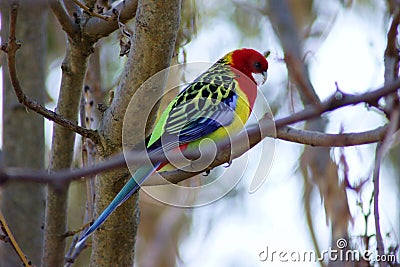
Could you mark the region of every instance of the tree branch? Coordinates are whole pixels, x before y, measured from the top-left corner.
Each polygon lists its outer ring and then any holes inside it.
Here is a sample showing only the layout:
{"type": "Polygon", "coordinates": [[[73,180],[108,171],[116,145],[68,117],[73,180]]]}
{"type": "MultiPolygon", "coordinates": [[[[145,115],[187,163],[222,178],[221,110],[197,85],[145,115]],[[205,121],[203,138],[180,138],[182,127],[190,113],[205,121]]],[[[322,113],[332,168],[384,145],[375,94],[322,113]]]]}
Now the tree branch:
{"type": "MultiPolygon", "coordinates": [[[[395,92],[400,86],[400,80],[393,83],[373,91],[358,95],[348,95],[340,99],[330,98],[321,105],[324,109],[320,109],[313,106],[306,107],[303,111],[292,114],[293,115],[275,121],[277,132],[276,137],[285,140],[313,146],[349,146],[365,144],[381,141],[384,137],[388,130],[388,125],[382,126],[372,130],[358,133],[327,134],[318,132],[294,129],[286,125],[317,117],[321,114],[344,106],[357,104],[362,102],[375,101],[384,96],[395,92]],[[329,145],[327,140],[330,140],[329,145]]],[[[31,181],[39,183],[46,183],[56,188],[61,188],[67,186],[71,181],[79,179],[114,169],[126,167],[126,162],[142,164],[148,162],[148,159],[155,161],[166,160],[167,158],[165,154],[149,155],[144,151],[140,150],[134,150],[126,154],[126,158],[122,153],[110,158],[105,161],[94,166],[89,166],[85,168],[73,170],[67,169],[58,171],[54,173],[49,173],[42,171],[17,168],[4,168],[0,169],[0,183],[4,183],[12,180],[18,182],[31,181]]],[[[249,146],[245,150],[240,152],[242,154],[262,140],[261,132],[267,133],[267,136],[274,137],[274,134],[269,134],[274,127],[274,123],[267,120],[261,120],[259,125],[247,127],[247,131],[241,133],[237,136],[232,138],[232,143],[238,143],[243,138],[249,138],[249,146]]],[[[230,149],[226,147],[230,140],[217,143],[218,151],[217,160],[213,162],[210,168],[217,166],[229,161],[230,157],[230,149]]],[[[177,182],[183,180],[181,175],[182,171],[179,170],[163,173],[168,181],[177,182]],[[172,177],[178,175],[176,179],[172,177]]],[[[200,155],[196,152],[188,151],[183,151],[184,156],[190,159],[195,159],[200,155]]],[[[179,158],[175,155],[167,155],[168,159],[175,160],[179,158]]],[[[192,177],[196,173],[190,173],[192,177]]]]}
{"type": "Polygon", "coordinates": [[[22,250],[15,239],[4,217],[2,212],[0,210],[0,226],[6,237],[9,241],[12,247],[15,251],[21,260],[24,266],[30,267],[34,267],[31,263],[26,257],[22,250]]]}
{"type": "Polygon", "coordinates": [[[395,92],[400,88],[400,80],[396,80],[376,90],[360,94],[346,94],[339,91],[336,91],[333,95],[316,107],[312,106],[307,107],[301,111],[293,114],[285,118],[279,119],[275,121],[276,127],[279,128],[282,126],[292,124],[301,121],[310,119],[316,117],[325,113],[345,106],[354,105],[365,102],[364,103],[368,104],[373,105],[382,97],[395,92]]]}
{"type": "Polygon", "coordinates": [[[60,2],[59,0],[48,0],[49,4],[54,14],[60,23],[62,27],[62,29],[66,32],[68,36],[72,38],[74,36],[79,32],[79,28],[77,24],[74,23],[74,22],[68,14],[64,7],[60,2]]]}
{"type": "Polygon", "coordinates": [[[283,140],[306,145],[315,146],[339,147],[360,145],[374,143],[378,141],[383,139],[387,131],[388,126],[386,125],[369,131],[337,134],[333,134],[323,133],[315,131],[296,129],[292,127],[286,126],[281,127],[277,130],[276,137],[283,140]]]}
{"type": "MultiPolygon", "coordinates": [[[[380,168],[383,158],[388,151],[391,137],[398,128],[399,118],[400,115],[399,110],[399,97],[396,91],[395,93],[385,96],[386,105],[384,109],[386,115],[390,120],[389,129],[384,139],[376,145],[375,162],[373,173],[373,177],[374,189],[373,193],[374,215],[374,219],[376,242],[376,248],[379,256],[384,255],[385,251],[380,225],[379,201],[380,185],[380,168]]],[[[384,55],[385,70],[384,75],[386,85],[398,78],[399,58],[399,51],[397,47],[398,29],[400,21],[400,11],[397,5],[395,8],[390,10],[392,17],[392,21],[389,29],[387,33],[387,44],[384,55]]],[[[382,261],[378,263],[380,267],[388,266],[386,262],[382,261]]]]}
{"type": "Polygon", "coordinates": [[[104,16],[111,17],[108,21],[98,18],[94,17],[89,20],[85,26],[85,33],[93,38],[98,39],[107,36],[117,29],[119,28],[118,21],[123,23],[135,17],[138,4],[138,0],[125,0],[120,3],[114,8],[105,13],[104,12],[104,16]]]}
{"type": "MultiPolygon", "coordinates": [[[[385,250],[382,236],[380,226],[379,203],[380,181],[380,166],[383,158],[386,154],[390,147],[391,139],[393,135],[397,130],[399,125],[400,111],[397,106],[393,106],[394,108],[391,114],[391,121],[389,125],[387,133],[384,138],[382,142],[379,142],[376,149],[375,164],[373,172],[374,194],[374,216],[376,236],[377,247],[377,251],[379,256],[385,255],[385,250]]],[[[381,261],[379,264],[380,267],[386,266],[385,262],[381,261]]]]}
{"type": "MultiPolygon", "coordinates": [[[[76,36],[70,37],[68,39],[65,56],[61,65],[62,73],[60,90],[56,108],[57,113],[72,121],[76,122],[78,117],[79,101],[82,95],[82,90],[88,63],[89,57],[94,51],[94,40],[83,34],[83,29],[84,21],[75,21],[79,24],[80,30],[76,36]]],[[[66,241],[61,235],[66,231],[67,223],[67,218],[68,188],[64,187],[56,190],[52,187],[48,187],[46,202],[46,210],[44,236],[44,251],[42,261],[42,266],[63,266],[65,261],[66,241]]],[[[54,172],[58,170],[70,168],[73,158],[73,154],[75,139],[75,133],[57,124],[53,124],[53,134],[51,147],[49,168],[50,172],[54,172]]],[[[68,9],[76,13],[76,4],[69,5],[68,9]]]]}
{"type": "Polygon", "coordinates": [[[269,12],[271,21],[274,26],[285,54],[284,58],[289,74],[297,86],[299,91],[302,102],[306,105],[311,104],[320,105],[320,100],[314,89],[312,84],[309,78],[308,71],[302,59],[301,53],[301,41],[296,27],[297,23],[294,21],[294,17],[290,7],[288,1],[276,0],[270,0],[270,9],[274,12],[269,12]]]}
{"type": "Polygon", "coordinates": [[[97,131],[92,130],[81,127],[75,123],[58,114],[57,113],[47,109],[42,105],[35,101],[29,98],[24,92],[19,81],[16,68],[16,51],[20,48],[21,44],[16,39],[16,25],[18,10],[18,3],[14,2],[10,7],[10,27],[9,34],[10,32],[8,43],[2,45],[1,48],[7,55],[8,68],[11,82],[15,91],[18,100],[21,104],[48,119],[72,131],[92,140],[96,143],[99,143],[100,138],[97,131]]]}
{"type": "MultiPolygon", "coordinates": [[[[373,173],[373,178],[374,190],[373,194],[374,198],[374,217],[375,233],[377,246],[376,247],[379,256],[380,255],[384,255],[384,246],[381,232],[380,227],[379,204],[379,200],[380,168],[382,156],[382,143],[378,143],[376,149],[375,163],[373,173]]],[[[384,267],[386,264],[382,262],[378,264],[380,267],[384,267]]]]}
{"type": "Polygon", "coordinates": [[[107,21],[111,19],[113,18],[111,16],[107,16],[105,15],[99,14],[93,11],[93,9],[88,7],[84,4],[82,3],[78,0],[72,0],[73,2],[81,8],[88,14],[91,16],[99,18],[103,20],[107,21]]]}

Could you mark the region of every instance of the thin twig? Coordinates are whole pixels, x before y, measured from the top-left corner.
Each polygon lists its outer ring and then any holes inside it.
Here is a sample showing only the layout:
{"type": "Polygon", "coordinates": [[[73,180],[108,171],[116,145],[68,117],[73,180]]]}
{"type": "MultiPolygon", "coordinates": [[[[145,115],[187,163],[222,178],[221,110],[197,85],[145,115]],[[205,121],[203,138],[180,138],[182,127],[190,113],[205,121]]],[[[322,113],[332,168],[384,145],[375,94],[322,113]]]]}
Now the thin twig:
{"type": "MultiPolygon", "coordinates": [[[[391,24],[387,34],[387,44],[384,55],[384,59],[385,73],[384,71],[385,84],[389,83],[398,78],[399,68],[399,59],[400,61],[399,53],[397,37],[398,37],[398,28],[400,21],[400,11],[399,7],[395,7],[397,8],[393,11],[391,24]]],[[[386,114],[389,116],[392,110],[394,105],[399,101],[399,96],[395,93],[391,95],[388,95],[385,99],[386,104],[385,109],[386,114]]]]}
{"type": "Polygon", "coordinates": [[[79,235],[78,237],[77,235],[73,237],[73,239],[65,256],[65,262],[64,267],[70,266],[72,265],[74,261],[72,260],[71,259],[72,255],[74,251],[74,248],[76,244],[79,239],[79,235]]]}
{"type": "MultiPolygon", "coordinates": [[[[391,115],[391,122],[387,133],[383,141],[378,144],[376,150],[375,164],[373,172],[374,190],[374,211],[375,227],[376,235],[377,249],[378,255],[383,256],[385,251],[383,240],[380,227],[379,202],[379,193],[380,189],[379,185],[380,181],[380,166],[383,158],[389,150],[392,137],[395,132],[398,128],[399,121],[400,115],[400,110],[396,106],[391,115]]],[[[383,261],[378,264],[382,267],[387,266],[383,261]]]]}
{"type": "Polygon", "coordinates": [[[88,247],[88,244],[84,243],[86,244],[80,246],[77,248],[75,248],[75,246],[79,240],[79,236],[77,235],[75,235],[71,243],[70,249],[74,250],[72,251],[68,251],[67,255],[71,255],[65,257],[65,262],[64,267],[70,267],[74,263],[76,259],[82,251],[88,247]]]}
{"type": "Polygon", "coordinates": [[[78,0],[71,0],[91,16],[96,17],[102,19],[106,21],[108,21],[113,18],[111,16],[107,16],[105,15],[99,14],[93,11],[93,9],[88,7],[84,4],[82,3],[78,0]]]}
{"type": "Polygon", "coordinates": [[[4,233],[8,238],[9,241],[12,247],[19,257],[25,266],[30,267],[34,267],[30,261],[29,262],[27,258],[25,255],[22,250],[19,246],[12,233],[0,209],[0,225],[4,233]]]}
{"type": "MultiPolygon", "coordinates": [[[[378,143],[376,149],[375,164],[373,172],[374,193],[374,218],[375,222],[376,240],[377,246],[376,244],[377,251],[380,256],[384,255],[384,246],[381,232],[380,228],[379,203],[379,191],[380,177],[379,172],[380,174],[381,156],[381,151],[382,145],[381,147],[382,142],[378,143]]],[[[382,262],[378,264],[380,267],[384,267],[386,265],[382,262]]]]}
{"type": "MultiPolygon", "coordinates": [[[[307,174],[303,172],[303,180],[304,184],[303,199],[303,204],[305,211],[305,215],[308,228],[313,246],[316,253],[316,255],[321,255],[320,248],[319,248],[317,239],[316,232],[313,226],[313,215],[311,209],[311,197],[312,189],[311,180],[309,179],[307,174]]],[[[319,261],[320,266],[322,267],[326,267],[326,265],[323,261],[319,261]]],[[[303,168],[302,168],[302,172],[305,169],[303,168]]]]}
{"type": "MultiPolygon", "coordinates": [[[[94,99],[91,92],[91,88],[89,86],[85,86],[82,98],[81,107],[81,124],[86,126],[86,128],[91,129],[92,127],[94,102],[94,99]]],[[[95,155],[96,151],[95,146],[91,140],[84,137],[82,137],[82,167],[95,165],[95,155]]],[[[94,175],[90,175],[86,181],[86,193],[87,197],[86,210],[86,220],[90,221],[93,219],[94,201],[94,175]]]]}
{"type": "Polygon", "coordinates": [[[31,99],[25,94],[20,84],[17,73],[16,66],[16,52],[21,46],[20,42],[16,40],[16,26],[18,10],[18,2],[15,2],[10,5],[10,26],[9,34],[10,32],[8,43],[2,44],[1,48],[7,55],[8,66],[10,78],[12,84],[16,94],[18,100],[21,104],[48,119],[72,131],[92,140],[97,144],[101,141],[97,131],[92,130],[84,128],[79,126],[75,123],[58,114],[57,113],[47,109],[42,105],[31,99]]]}
{"type": "Polygon", "coordinates": [[[86,228],[90,226],[91,222],[87,222],[89,223],[86,223],[79,228],[75,230],[68,231],[63,234],[62,237],[66,238],[72,236],[73,236],[81,232],[83,232],[86,228]]]}
{"type": "MultiPolygon", "coordinates": [[[[88,244],[85,243],[84,245],[80,246],[77,248],[75,247],[81,236],[86,230],[89,226],[90,228],[90,223],[85,222],[83,226],[78,229],[74,231],[69,231],[64,234],[64,238],[65,237],[73,236],[73,238],[69,248],[65,256],[65,262],[64,267],[70,267],[74,263],[76,259],[84,249],[88,247],[88,244]]],[[[87,211],[85,214],[85,221],[87,221],[87,211]]]]}
{"type": "MultiPolygon", "coordinates": [[[[80,246],[76,249],[75,246],[82,234],[82,231],[84,231],[90,226],[90,222],[93,220],[94,200],[94,175],[90,175],[86,180],[86,206],[84,218],[83,222],[84,226],[79,229],[75,231],[69,231],[67,236],[74,236],[69,248],[65,256],[66,261],[63,267],[68,267],[72,265],[76,259],[80,254],[87,246],[80,246]]],[[[94,102],[90,87],[86,85],[81,99],[80,110],[80,116],[81,124],[87,128],[91,128],[93,119],[92,117],[94,105],[94,102]]],[[[93,142],[89,139],[82,137],[82,164],[83,168],[87,166],[93,166],[95,163],[95,148],[93,142]]]]}
{"type": "Polygon", "coordinates": [[[10,242],[10,240],[8,236],[1,234],[0,235],[0,240],[6,243],[9,242],[10,242]]]}

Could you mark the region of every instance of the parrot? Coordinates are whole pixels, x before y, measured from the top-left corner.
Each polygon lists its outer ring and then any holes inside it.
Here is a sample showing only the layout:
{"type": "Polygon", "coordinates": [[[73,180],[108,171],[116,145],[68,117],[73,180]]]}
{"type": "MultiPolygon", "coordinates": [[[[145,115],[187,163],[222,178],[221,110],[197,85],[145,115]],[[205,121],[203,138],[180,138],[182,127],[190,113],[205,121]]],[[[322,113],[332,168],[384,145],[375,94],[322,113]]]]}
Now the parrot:
{"type": "MultiPolygon", "coordinates": [[[[268,62],[265,56],[252,48],[243,48],[229,52],[185,87],[169,104],[156,123],[154,129],[146,141],[146,146],[149,153],[161,150],[165,151],[172,150],[177,147],[182,150],[198,147],[201,141],[208,138],[216,142],[242,130],[252,111],[257,94],[257,86],[261,86],[267,79],[268,62]]],[[[77,242],[76,247],[83,245],[85,241],[95,230],[99,228],[110,215],[114,211],[140,188],[141,184],[155,172],[162,171],[170,162],[158,162],[140,167],[128,181],[108,206],[89,227],[77,242]]]]}

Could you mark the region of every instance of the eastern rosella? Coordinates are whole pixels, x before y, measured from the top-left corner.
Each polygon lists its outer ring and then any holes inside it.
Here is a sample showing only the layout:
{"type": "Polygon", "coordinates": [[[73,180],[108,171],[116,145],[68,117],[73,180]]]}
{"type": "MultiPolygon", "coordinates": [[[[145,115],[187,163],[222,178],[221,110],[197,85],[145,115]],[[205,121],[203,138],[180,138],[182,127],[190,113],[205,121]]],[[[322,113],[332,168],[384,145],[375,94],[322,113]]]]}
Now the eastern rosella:
{"type": "MultiPolygon", "coordinates": [[[[182,150],[198,146],[200,142],[206,138],[216,141],[228,138],[230,134],[234,134],[240,131],[251,113],[257,94],[257,87],[265,82],[267,75],[268,63],[265,57],[255,50],[245,48],[228,53],[186,87],[183,91],[179,93],[162,114],[148,140],[147,145],[147,151],[166,150],[173,149],[173,142],[182,150]]],[[[108,217],[113,211],[139,189],[140,185],[155,172],[170,164],[166,162],[159,162],[153,165],[147,165],[140,167],[109,205],[93,223],[80,239],[76,246],[80,246],[108,217]]]]}

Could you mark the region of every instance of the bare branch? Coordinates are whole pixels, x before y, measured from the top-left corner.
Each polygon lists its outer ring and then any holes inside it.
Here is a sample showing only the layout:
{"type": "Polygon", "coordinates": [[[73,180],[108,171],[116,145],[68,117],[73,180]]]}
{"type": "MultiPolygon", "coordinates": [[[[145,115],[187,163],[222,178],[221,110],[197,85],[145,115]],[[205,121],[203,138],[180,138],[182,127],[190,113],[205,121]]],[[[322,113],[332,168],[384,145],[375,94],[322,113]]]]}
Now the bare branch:
{"type": "Polygon", "coordinates": [[[81,8],[87,13],[91,16],[99,18],[106,21],[111,20],[112,18],[111,16],[107,16],[105,15],[99,14],[93,11],[93,9],[88,7],[84,4],[82,3],[78,0],[72,0],[73,2],[81,8]]]}
{"type": "MultiPolygon", "coordinates": [[[[110,170],[119,168],[126,167],[125,159],[122,154],[119,154],[97,165],[93,166],[89,166],[85,168],[79,169],[65,169],[57,171],[58,172],[49,173],[43,170],[38,170],[24,169],[13,167],[6,167],[0,168],[0,181],[3,183],[9,181],[13,181],[22,182],[31,181],[39,183],[45,183],[51,185],[57,189],[65,188],[72,181],[81,179],[83,177],[89,177],[92,173],[93,175],[110,170]]],[[[145,162],[145,153],[141,153],[138,162],[145,162]]]]}
{"type": "Polygon", "coordinates": [[[382,97],[395,92],[400,88],[400,80],[396,80],[378,89],[373,91],[355,95],[349,94],[345,94],[339,91],[335,93],[329,98],[317,107],[309,106],[303,110],[285,118],[276,120],[275,123],[277,128],[287,125],[295,123],[300,121],[307,120],[314,118],[326,112],[334,110],[338,108],[350,105],[355,105],[364,102],[368,104],[374,104],[382,97]]]}
{"type": "Polygon", "coordinates": [[[111,16],[112,18],[106,21],[102,19],[94,17],[89,20],[85,26],[85,34],[86,34],[96,39],[107,36],[117,29],[118,29],[118,21],[123,23],[135,17],[138,4],[138,0],[124,0],[114,8],[103,15],[106,16],[111,16]]]}
{"type": "Polygon", "coordinates": [[[320,146],[337,147],[352,146],[373,143],[383,139],[387,131],[388,126],[386,125],[369,131],[337,134],[331,134],[314,131],[305,130],[297,129],[288,126],[284,126],[277,130],[276,137],[280,139],[301,144],[313,146],[320,146]]]}
{"type": "MultiPolygon", "coordinates": [[[[374,213],[375,227],[376,235],[377,249],[378,255],[384,255],[384,246],[381,232],[380,227],[379,204],[379,185],[380,177],[381,153],[381,143],[378,143],[376,149],[375,164],[373,172],[374,193],[374,213]]],[[[380,262],[380,267],[384,267],[385,263],[383,261],[381,264],[380,262]]]]}
{"type": "Polygon", "coordinates": [[[278,36],[285,54],[285,61],[290,75],[297,86],[303,103],[308,104],[313,104],[317,105],[320,104],[320,100],[314,89],[309,77],[307,69],[302,59],[301,52],[301,43],[296,24],[292,15],[288,1],[276,0],[270,0],[270,9],[274,12],[269,12],[271,21],[275,27],[275,31],[278,36]]]}
{"type": "MultiPolygon", "coordinates": [[[[389,125],[389,128],[385,137],[383,141],[378,143],[376,150],[375,163],[373,172],[374,192],[374,212],[375,226],[377,247],[378,255],[383,256],[385,251],[380,226],[379,203],[379,194],[380,188],[379,184],[380,180],[380,166],[383,158],[386,154],[390,146],[391,138],[399,126],[400,111],[397,106],[393,111],[391,115],[391,121],[389,125]]],[[[383,261],[379,263],[381,267],[387,266],[383,261]]]]}
{"type": "Polygon", "coordinates": [[[70,245],[70,249],[67,254],[66,254],[64,267],[67,267],[72,266],[75,261],[80,254],[83,250],[89,247],[89,245],[85,243],[85,244],[75,249],[74,248],[79,239],[79,235],[75,235],[70,245]],[[74,251],[71,251],[71,249],[74,249],[74,251]]]}
{"type": "Polygon", "coordinates": [[[90,223],[84,223],[84,225],[78,229],[74,231],[69,231],[65,233],[64,237],[74,236],[71,243],[69,248],[65,256],[65,262],[64,267],[68,267],[72,265],[83,250],[89,247],[89,245],[85,243],[84,245],[77,248],[75,248],[75,246],[79,239],[81,234],[90,226],[90,223]]]}
{"type": "MultiPolygon", "coordinates": [[[[393,12],[393,16],[391,24],[387,34],[387,44],[384,55],[385,70],[384,75],[385,80],[385,84],[393,81],[398,78],[399,68],[399,62],[400,60],[399,51],[397,47],[398,41],[397,43],[398,29],[397,31],[400,21],[400,11],[397,6],[393,12]]],[[[393,108],[399,101],[399,97],[397,93],[389,95],[385,98],[386,104],[384,110],[387,116],[389,116],[393,108]]]]}
{"type": "MultiPolygon", "coordinates": [[[[303,144],[329,146],[347,146],[358,145],[380,141],[388,130],[388,126],[379,127],[373,130],[359,133],[328,134],[302,130],[292,129],[288,130],[287,125],[317,117],[321,114],[344,106],[357,104],[362,102],[375,101],[384,96],[394,92],[400,87],[400,80],[371,92],[358,95],[347,95],[340,99],[331,98],[322,103],[323,110],[314,106],[310,106],[301,111],[284,118],[276,120],[275,124],[268,121],[260,121],[260,125],[248,127],[246,131],[240,133],[232,139],[232,147],[237,143],[244,138],[248,138],[249,142],[249,146],[235,155],[237,157],[244,153],[250,148],[254,146],[262,140],[260,132],[268,132],[276,126],[278,130],[277,137],[287,141],[299,142],[303,144]],[[326,143],[325,138],[329,139],[332,143],[330,145],[326,143]]],[[[126,153],[126,157],[122,154],[116,155],[97,165],[75,170],[66,169],[52,173],[48,173],[44,171],[15,168],[6,168],[0,169],[0,182],[3,183],[9,181],[31,181],[39,183],[46,183],[56,188],[62,188],[68,185],[72,181],[85,177],[114,169],[126,167],[126,161],[133,163],[147,163],[149,158],[153,161],[177,160],[179,157],[172,154],[167,156],[163,154],[149,155],[144,151],[136,150],[126,153]]],[[[210,168],[217,166],[229,161],[231,158],[229,146],[229,140],[217,143],[218,155],[216,160],[211,164],[210,168]]],[[[183,175],[183,171],[177,170],[161,174],[170,182],[178,182],[196,174],[197,173],[187,173],[183,175]]],[[[183,151],[184,156],[190,159],[195,159],[200,155],[196,152],[190,151],[183,151]]]]}
{"type": "Polygon", "coordinates": [[[394,15],[389,29],[387,35],[387,45],[385,51],[385,72],[384,76],[386,81],[391,81],[396,78],[398,74],[399,52],[397,46],[396,47],[397,41],[397,36],[398,32],[397,29],[400,22],[400,13],[397,7],[394,15]]]}
{"type": "MultiPolygon", "coordinates": [[[[380,169],[381,163],[389,148],[392,136],[398,128],[400,115],[399,106],[399,97],[396,91],[395,93],[385,96],[386,106],[384,110],[386,115],[390,118],[389,128],[385,137],[382,141],[377,144],[375,156],[375,163],[373,173],[373,177],[374,189],[373,193],[374,215],[376,246],[377,251],[380,256],[384,255],[385,251],[380,225],[379,201],[380,185],[380,169]]],[[[399,51],[397,47],[398,28],[400,21],[400,10],[396,5],[395,8],[390,10],[392,14],[392,21],[387,34],[387,44],[384,55],[385,69],[384,77],[385,79],[385,84],[390,83],[398,78],[399,59],[399,51]]],[[[384,261],[380,261],[378,266],[383,267],[388,265],[384,261]]]]}
{"type": "MultiPolygon", "coordinates": [[[[75,246],[85,230],[90,226],[89,222],[93,221],[94,199],[95,199],[94,190],[94,175],[90,175],[89,177],[85,179],[86,185],[86,206],[85,213],[83,221],[83,227],[75,231],[67,231],[68,236],[74,236],[65,256],[65,262],[64,267],[72,266],[75,260],[80,254],[87,246],[86,244],[77,248],[75,246]]],[[[91,89],[89,86],[85,86],[84,92],[82,98],[81,96],[80,111],[81,123],[87,127],[87,128],[91,128],[91,126],[93,119],[92,115],[94,106],[93,98],[91,89]]],[[[89,166],[93,166],[95,163],[95,147],[92,141],[83,137],[82,138],[82,167],[89,166]]]]}
{"type": "Polygon", "coordinates": [[[2,212],[0,210],[0,224],[1,228],[8,239],[11,245],[21,260],[24,265],[24,266],[31,267],[35,267],[30,263],[32,262],[28,261],[25,255],[20,247],[16,241],[4,217],[2,212]]]}
{"type": "Polygon", "coordinates": [[[69,37],[74,37],[79,30],[79,29],[78,25],[74,23],[74,22],[68,14],[64,7],[60,2],[59,0],[49,0],[49,4],[53,12],[57,18],[61,25],[63,30],[66,32],[69,37]]]}
{"type": "MultiPolygon", "coordinates": [[[[79,101],[81,97],[84,79],[87,70],[89,57],[93,53],[95,40],[85,35],[83,26],[86,21],[78,21],[80,17],[79,11],[74,8],[78,7],[74,4],[64,6],[68,9],[68,14],[72,15],[77,14],[76,19],[80,30],[74,38],[69,37],[66,48],[66,52],[61,66],[62,74],[58,100],[56,109],[57,113],[76,123],[78,117],[79,101]]],[[[64,187],[58,190],[50,186],[47,191],[44,242],[44,251],[42,261],[42,266],[61,266],[65,263],[66,240],[60,236],[66,231],[67,223],[67,211],[68,189],[64,187]]],[[[51,148],[49,168],[50,172],[61,169],[70,169],[73,158],[73,151],[75,140],[75,133],[57,124],[53,124],[53,135],[51,148]]],[[[64,1],[67,3],[73,3],[70,1],[64,1]]]]}
{"type": "Polygon", "coordinates": [[[1,48],[7,55],[8,67],[11,82],[15,91],[18,100],[21,104],[48,119],[68,129],[94,141],[95,143],[99,143],[99,136],[97,131],[92,130],[84,128],[79,126],[75,123],[56,113],[52,111],[47,109],[42,105],[31,99],[25,94],[21,86],[17,75],[16,64],[16,51],[20,48],[21,44],[16,39],[16,26],[18,7],[18,3],[13,3],[10,7],[10,27],[9,34],[10,32],[8,43],[2,45],[1,48]]]}

